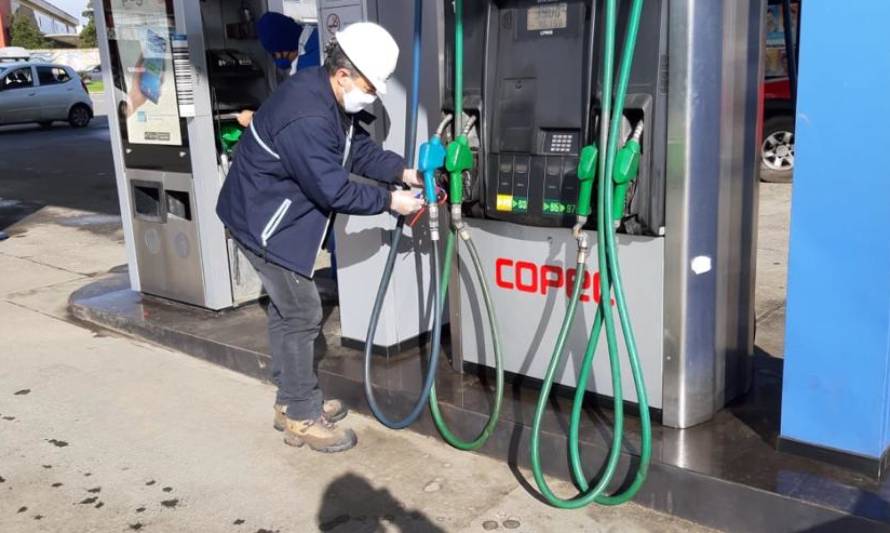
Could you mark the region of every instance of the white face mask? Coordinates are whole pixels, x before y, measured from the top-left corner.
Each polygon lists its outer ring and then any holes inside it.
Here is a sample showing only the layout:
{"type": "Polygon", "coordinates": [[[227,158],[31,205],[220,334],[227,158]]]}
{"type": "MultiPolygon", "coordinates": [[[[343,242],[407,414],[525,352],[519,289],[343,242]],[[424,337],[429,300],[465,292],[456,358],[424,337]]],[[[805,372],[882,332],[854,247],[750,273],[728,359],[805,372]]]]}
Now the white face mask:
{"type": "Polygon", "coordinates": [[[377,97],[376,95],[366,93],[353,85],[353,88],[349,90],[345,90],[343,96],[343,106],[346,113],[352,114],[357,113],[366,107],[372,104],[376,101],[377,97]]]}

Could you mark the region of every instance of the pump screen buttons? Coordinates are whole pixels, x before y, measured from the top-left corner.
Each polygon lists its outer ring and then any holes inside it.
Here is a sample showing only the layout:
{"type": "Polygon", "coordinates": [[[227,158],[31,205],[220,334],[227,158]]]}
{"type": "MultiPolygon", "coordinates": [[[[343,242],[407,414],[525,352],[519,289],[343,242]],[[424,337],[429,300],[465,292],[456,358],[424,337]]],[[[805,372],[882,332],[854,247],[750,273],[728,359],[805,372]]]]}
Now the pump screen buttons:
{"type": "Polygon", "coordinates": [[[564,154],[572,153],[575,149],[575,134],[571,132],[553,132],[548,134],[546,145],[546,151],[551,153],[564,154]]]}

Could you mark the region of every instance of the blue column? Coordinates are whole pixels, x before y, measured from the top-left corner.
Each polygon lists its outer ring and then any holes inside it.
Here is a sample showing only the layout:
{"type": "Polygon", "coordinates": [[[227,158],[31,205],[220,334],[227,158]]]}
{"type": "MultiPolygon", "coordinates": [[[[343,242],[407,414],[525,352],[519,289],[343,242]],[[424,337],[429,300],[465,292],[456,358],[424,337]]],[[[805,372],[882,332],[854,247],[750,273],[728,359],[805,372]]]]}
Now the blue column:
{"type": "Polygon", "coordinates": [[[890,0],[858,0],[851,2],[812,0],[803,3],[796,136],[796,155],[792,202],[786,342],[781,431],[783,443],[802,443],[847,454],[875,465],[890,444],[890,51],[890,0]]]}

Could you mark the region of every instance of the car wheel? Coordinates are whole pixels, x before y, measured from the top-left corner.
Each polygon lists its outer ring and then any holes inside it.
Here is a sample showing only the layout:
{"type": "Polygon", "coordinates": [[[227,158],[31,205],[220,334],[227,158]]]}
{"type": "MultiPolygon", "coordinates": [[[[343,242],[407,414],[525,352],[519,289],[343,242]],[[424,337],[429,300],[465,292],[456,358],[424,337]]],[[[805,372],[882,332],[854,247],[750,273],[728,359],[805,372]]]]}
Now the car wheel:
{"type": "Polygon", "coordinates": [[[76,105],[70,110],[68,120],[71,126],[75,128],[82,128],[88,125],[92,117],[89,108],[81,104],[76,105]]]}
{"type": "Polygon", "coordinates": [[[44,129],[48,129],[52,128],[53,123],[54,122],[50,121],[39,122],[39,126],[44,129]]]}
{"type": "Polygon", "coordinates": [[[795,132],[793,116],[777,116],[769,119],[764,123],[764,133],[761,151],[761,168],[760,177],[762,181],[777,183],[791,183],[793,174],[795,150],[795,132]]]}

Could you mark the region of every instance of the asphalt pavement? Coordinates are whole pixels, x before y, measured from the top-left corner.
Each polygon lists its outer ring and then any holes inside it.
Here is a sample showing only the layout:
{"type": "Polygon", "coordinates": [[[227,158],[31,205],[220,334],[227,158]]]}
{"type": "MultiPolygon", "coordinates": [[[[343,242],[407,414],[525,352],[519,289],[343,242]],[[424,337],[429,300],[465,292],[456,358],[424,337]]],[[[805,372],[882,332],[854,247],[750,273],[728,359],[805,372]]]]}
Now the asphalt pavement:
{"type": "MultiPolygon", "coordinates": [[[[96,115],[87,128],[77,130],[62,122],[56,122],[51,129],[42,129],[37,125],[0,126],[0,198],[36,206],[51,205],[111,215],[119,215],[119,209],[107,118],[103,98],[94,96],[96,115]]],[[[9,224],[11,216],[0,208],[0,229],[9,224]]]]}

